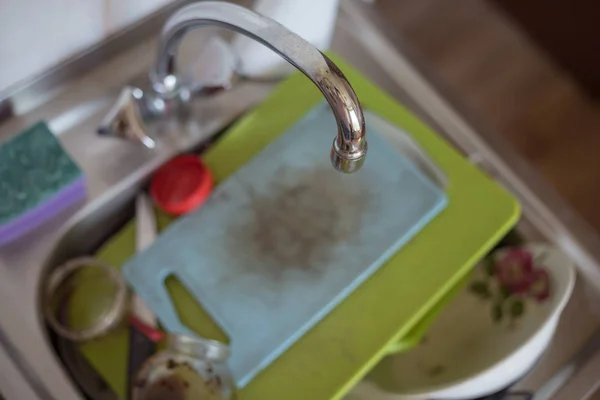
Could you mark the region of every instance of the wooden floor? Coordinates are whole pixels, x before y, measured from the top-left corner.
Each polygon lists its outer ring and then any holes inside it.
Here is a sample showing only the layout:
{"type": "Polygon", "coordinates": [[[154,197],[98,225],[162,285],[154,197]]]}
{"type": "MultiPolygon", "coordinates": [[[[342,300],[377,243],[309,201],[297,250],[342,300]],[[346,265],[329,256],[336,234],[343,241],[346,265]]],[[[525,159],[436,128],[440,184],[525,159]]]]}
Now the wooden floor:
{"type": "Polygon", "coordinates": [[[596,230],[600,232],[600,106],[587,99],[569,79],[502,13],[484,0],[379,0],[376,4],[387,20],[405,39],[412,48],[448,86],[455,96],[483,120],[504,136],[543,175],[547,178],[596,230]]]}

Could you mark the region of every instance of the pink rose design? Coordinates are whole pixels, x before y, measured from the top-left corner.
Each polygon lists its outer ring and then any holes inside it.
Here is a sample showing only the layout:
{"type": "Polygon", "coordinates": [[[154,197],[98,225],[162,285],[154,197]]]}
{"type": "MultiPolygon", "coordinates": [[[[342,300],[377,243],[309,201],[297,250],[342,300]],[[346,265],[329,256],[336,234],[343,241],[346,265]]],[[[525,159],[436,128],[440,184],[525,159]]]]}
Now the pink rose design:
{"type": "Polygon", "coordinates": [[[534,269],[531,276],[532,278],[532,282],[529,288],[528,292],[530,296],[534,298],[539,302],[543,302],[549,297],[550,293],[550,277],[548,273],[545,269],[534,269]]]}
{"type": "Polygon", "coordinates": [[[513,247],[502,250],[496,260],[496,273],[500,284],[507,290],[512,293],[519,293],[517,294],[527,293],[529,288],[533,281],[533,257],[529,252],[522,248],[517,247],[513,247]]]}

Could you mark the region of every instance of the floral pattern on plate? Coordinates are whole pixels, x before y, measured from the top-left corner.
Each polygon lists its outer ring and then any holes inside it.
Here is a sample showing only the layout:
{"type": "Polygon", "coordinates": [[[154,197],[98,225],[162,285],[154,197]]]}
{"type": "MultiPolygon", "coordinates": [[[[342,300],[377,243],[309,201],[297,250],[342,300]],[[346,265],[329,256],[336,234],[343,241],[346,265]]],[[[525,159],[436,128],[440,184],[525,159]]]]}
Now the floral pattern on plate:
{"type": "Polygon", "coordinates": [[[507,320],[511,325],[525,314],[528,302],[544,303],[551,295],[551,282],[550,275],[544,265],[544,255],[534,258],[533,254],[524,247],[506,247],[497,250],[483,260],[480,264],[481,273],[470,284],[469,289],[471,293],[491,304],[491,317],[497,324],[507,320]]]}

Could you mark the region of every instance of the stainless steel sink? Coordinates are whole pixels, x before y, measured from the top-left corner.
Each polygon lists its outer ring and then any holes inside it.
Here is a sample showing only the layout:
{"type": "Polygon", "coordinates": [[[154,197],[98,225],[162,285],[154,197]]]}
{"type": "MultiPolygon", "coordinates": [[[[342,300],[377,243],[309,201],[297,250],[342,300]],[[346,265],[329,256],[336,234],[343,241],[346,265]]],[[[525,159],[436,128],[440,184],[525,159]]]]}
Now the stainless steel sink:
{"type": "MultiPolygon", "coordinates": [[[[239,82],[233,89],[199,102],[197,122],[181,140],[163,143],[157,150],[149,151],[136,144],[96,137],[95,130],[121,87],[146,74],[153,60],[155,45],[154,34],[160,25],[160,19],[150,27],[146,26],[117,40],[122,45],[109,44],[102,51],[123,47],[123,41],[139,41],[124,51],[98,64],[99,56],[87,56],[97,65],[58,84],[52,80],[69,74],[74,65],[83,65],[78,60],[64,66],[59,73],[33,84],[11,97],[16,116],[0,125],[0,141],[44,118],[88,177],[89,196],[85,202],[22,240],[0,250],[0,368],[0,386],[23,399],[77,399],[82,397],[56,353],[40,312],[40,286],[48,272],[68,258],[93,252],[101,243],[133,215],[133,197],[155,169],[179,151],[197,147],[266,96],[273,87],[272,83],[239,82]],[[140,31],[148,34],[146,41],[139,42],[140,31]]],[[[594,232],[563,202],[494,134],[475,128],[460,115],[396,46],[399,42],[386,31],[369,9],[352,0],[344,0],[342,5],[333,45],[334,50],[432,126],[475,163],[501,182],[521,200],[525,212],[519,228],[527,237],[550,241],[560,247],[577,261],[582,273],[593,286],[600,290],[600,242],[594,232]]],[[[183,60],[190,60],[206,31],[198,31],[182,46],[183,60]]]]}

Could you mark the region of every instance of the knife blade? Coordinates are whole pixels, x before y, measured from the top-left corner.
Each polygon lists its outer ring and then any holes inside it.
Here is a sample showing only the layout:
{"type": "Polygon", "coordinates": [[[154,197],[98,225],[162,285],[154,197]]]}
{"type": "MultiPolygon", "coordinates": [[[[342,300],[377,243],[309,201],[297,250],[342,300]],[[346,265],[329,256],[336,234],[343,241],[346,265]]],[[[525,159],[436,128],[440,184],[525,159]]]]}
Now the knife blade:
{"type": "MultiPolygon", "coordinates": [[[[131,314],[129,320],[129,344],[128,367],[128,392],[130,397],[135,383],[135,376],[148,358],[153,355],[156,349],[156,342],[160,341],[163,337],[163,333],[158,328],[156,317],[143,300],[137,294],[132,297],[131,314]]],[[[157,232],[156,220],[152,203],[149,197],[144,193],[140,193],[136,199],[136,251],[140,252],[152,244],[156,238],[157,232]]]]}

